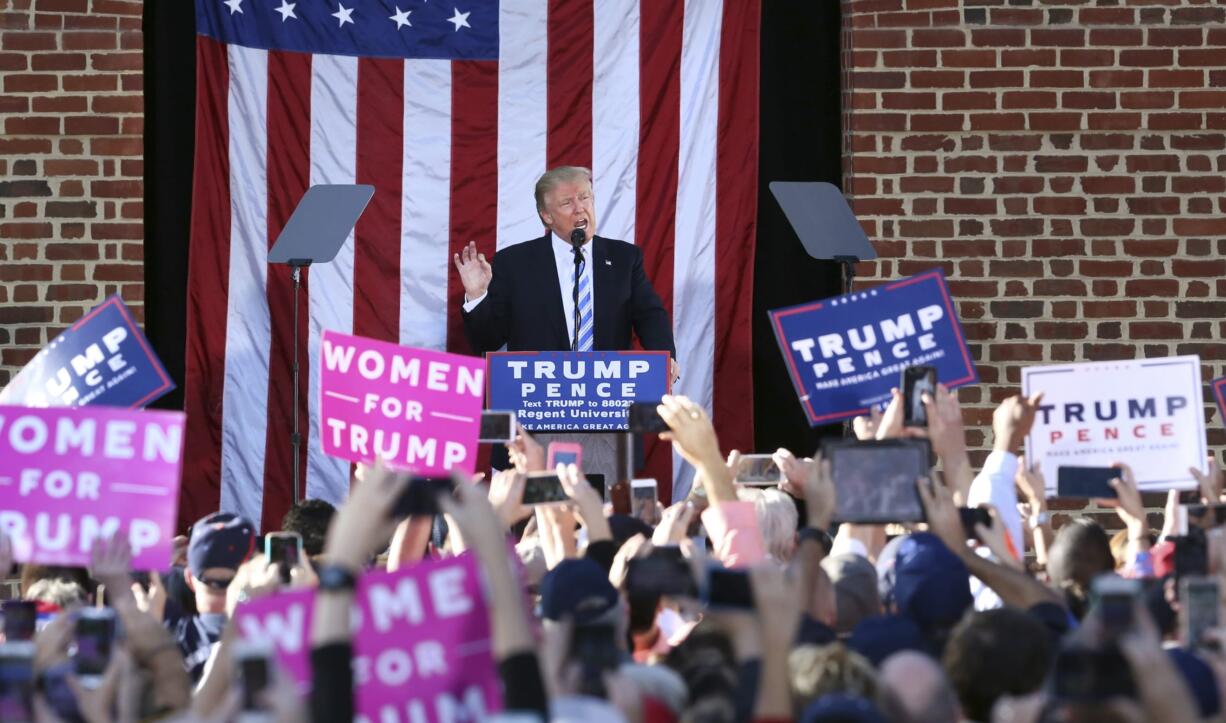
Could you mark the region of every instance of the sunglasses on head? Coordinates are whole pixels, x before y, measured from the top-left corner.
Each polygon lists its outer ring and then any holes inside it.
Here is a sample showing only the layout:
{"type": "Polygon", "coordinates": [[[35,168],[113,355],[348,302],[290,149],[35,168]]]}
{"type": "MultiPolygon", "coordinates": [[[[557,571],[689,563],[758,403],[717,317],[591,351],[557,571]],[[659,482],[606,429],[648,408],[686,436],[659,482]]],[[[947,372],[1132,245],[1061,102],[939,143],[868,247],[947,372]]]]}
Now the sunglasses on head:
{"type": "Polygon", "coordinates": [[[220,591],[226,590],[233,580],[233,577],[229,578],[198,577],[197,580],[211,590],[220,591]]]}

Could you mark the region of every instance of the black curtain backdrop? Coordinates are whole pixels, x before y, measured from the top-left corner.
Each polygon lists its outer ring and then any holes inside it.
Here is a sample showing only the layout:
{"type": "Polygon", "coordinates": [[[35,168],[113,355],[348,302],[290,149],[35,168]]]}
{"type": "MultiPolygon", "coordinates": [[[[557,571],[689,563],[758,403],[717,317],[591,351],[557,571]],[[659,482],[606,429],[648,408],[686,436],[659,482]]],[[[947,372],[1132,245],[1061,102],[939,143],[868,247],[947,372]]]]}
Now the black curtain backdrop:
{"type": "Polygon", "coordinates": [[[767,311],[839,294],[841,277],[837,263],[810,259],[768,188],[770,181],[825,181],[841,186],[840,3],[828,0],[764,0],[761,31],[760,144],[758,218],[753,307],[755,441],[758,451],[768,452],[784,446],[800,456],[814,453],[822,436],[841,433],[841,424],[810,428],[796,395],[769,321],[767,311]]]}
{"type": "MultiPolygon", "coordinates": [[[[753,303],[754,332],[755,438],[757,450],[770,451],[782,445],[800,454],[812,454],[822,435],[839,433],[838,424],[811,429],[800,407],[769,324],[767,310],[838,294],[840,276],[836,264],[809,259],[766,185],[772,180],[839,182],[841,178],[840,4],[831,0],[763,0],[761,48],[759,206],[754,298],[743,303],[753,303]]],[[[179,388],[154,404],[156,408],[181,409],[183,401],[186,295],[195,112],[195,19],[193,2],[148,2],[144,4],[145,140],[145,230],[146,333],[179,388]]]]}
{"type": "Polygon", "coordinates": [[[183,409],[184,360],[186,321],[186,295],[194,139],[195,93],[195,22],[193,1],[169,2],[145,2],[143,9],[145,124],[144,150],[145,272],[145,332],[178,388],[151,405],[156,408],[183,409]]]}

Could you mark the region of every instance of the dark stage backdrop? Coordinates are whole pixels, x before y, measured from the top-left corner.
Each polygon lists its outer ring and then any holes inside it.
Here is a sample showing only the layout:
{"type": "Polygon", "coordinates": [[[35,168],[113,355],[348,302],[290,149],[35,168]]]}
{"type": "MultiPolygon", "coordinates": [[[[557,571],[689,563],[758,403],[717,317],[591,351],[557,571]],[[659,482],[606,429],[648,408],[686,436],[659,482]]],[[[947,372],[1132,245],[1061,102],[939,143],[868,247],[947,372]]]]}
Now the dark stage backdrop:
{"type": "MultiPolygon", "coordinates": [[[[840,3],[822,0],[764,0],[761,42],[759,209],[754,299],[754,329],[755,441],[759,451],[770,451],[783,445],[802,455],[814,451],[822,434],[838,433],[839,426],[810,429],[792,388],[765,311],[836,294],[839,288],[838,266],[809,259],[766,186],[772,180],[827,181],[838,184],[841,180],[840,3]]],[[[195,108],[195,25],[194,2],[149,2],[144,5],[145,63],[145,230],[146,332],[179,389],[155,403],[155,407],[181,409],[183,398],[186,298],[195,108]]]]}
{"type": "Polygon", "coordinates": [[[783,446],[802,456],[814,452],[822,435],[841,433],[841,424],[810,428],[790,380],[767,316],[768,310],[835,295],[841,290],[838,264],[810,259],[768,188],[770,181],[823,181],[841,185],[840,3],[823,0],[767,0],[762,3],[760,109],[760,144],[758,218],[753,308],[755,435],[758,451],[767,452],[783,446]]]}

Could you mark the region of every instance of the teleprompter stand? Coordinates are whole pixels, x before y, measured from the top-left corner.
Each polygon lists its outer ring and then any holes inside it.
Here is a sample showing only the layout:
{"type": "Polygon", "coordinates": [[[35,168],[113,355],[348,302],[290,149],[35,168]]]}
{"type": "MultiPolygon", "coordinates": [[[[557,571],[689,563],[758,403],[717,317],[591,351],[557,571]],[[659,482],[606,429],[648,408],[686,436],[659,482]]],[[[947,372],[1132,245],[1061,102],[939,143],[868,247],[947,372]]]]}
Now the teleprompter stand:
{"type": "MultiPolygon", "coordinates": [[[[794,182],[774,181],[769,184],[770,191],[779,204],[806,251],[814,259],[835,261],[841,265],[841,294],[849,294],[854,288],[855,263],[877,258],[874,248],[848,204],[841,190],[832,184],[823,182],[794,182]]],[[[850,434],[850,421],[844,425],[844,435],[850,434]]]]}
{"type": "Polygon", "coordinates": [[[290,442],[292,450],[293,500],[296,505],[302,498],[300,460],[301,439],[298,414],[299,402],[299,359],[302,353],[298,333],[299,303],[302,269],[314,264],[331,262],[339,252],[374,193],[374,187],[369,185],[342,184],[338,185],[316,185],[309,188],[300,201],[269,252],[268,263],[286,264],[291,267],[293,284],[293,347],[292,376],[293,394],[291,411],[292,427],[290,442]]]}
{"type": "Polygon", "coordinates": [[[814,259],[835,261],[842,266],[842,294],[852,292],[856,262],[876,259],[876,253],[840,189],[832,184],[821,182],[792,182],[776,181],[769,184],[770,191],[779,204],[806,251],[814,259]]]}

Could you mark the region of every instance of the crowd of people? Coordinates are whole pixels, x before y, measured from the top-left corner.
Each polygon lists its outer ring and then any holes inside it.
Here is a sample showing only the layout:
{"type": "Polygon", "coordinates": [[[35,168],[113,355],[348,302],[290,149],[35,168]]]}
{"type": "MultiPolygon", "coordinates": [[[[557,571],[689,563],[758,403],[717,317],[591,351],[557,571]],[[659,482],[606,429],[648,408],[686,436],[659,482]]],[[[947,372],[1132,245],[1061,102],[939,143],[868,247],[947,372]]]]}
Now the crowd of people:
{"type": "MultiPolygon", "coordinates": [[[[669,430],[661,434],[697,471],[690,497],[663,510],[654,526],[631,514],[617,514],[574,466],[557,467],[567,502],[524,505],[526,475],[545,471],[546,451],[525,432],[508,445],[511,467],[484,479],[459,479],[436,499],[441,514],[397,518],[393,511],[414,479],[380,465],[360,469],[349,498],[338,508],[306,500],[289,511],[282,529],[300,534],[305,558],[288,564],[264,557],[255,524],[223,510],[198,521],[163,573],[133,573],[129,545],[120,537],[95,543],[90,569],[19,565],[22,597],[37,606],[31,687],[0,674],[3,720],[345,721],[354,719],[354,580],[373,568],[397,571],[431,558],[471,554],[479,564],[490,621],[490,654],[502,686],[502,720],[906,722],[1193,721],[1226,719],[1226,650],[1215,624],[1221,597],[1191,605],[1189,589],[1219,590],[1215,580],[1226,567],[1226,533],[1209,514],[1186,530],[1180,494],[1171,492],[1164,520],[1152,526],[1129,466],[1120,463],[1112,503],[1124,529],[1114,537],[1090,518],[1073,518],[1053,531],[1044,479],[1019,456],[1040,400],[1011,396],[993,413],[993,449],[978,473],[971,467],[958,397],[941,386],[925,399],[928,427],[905,427],[899,393],[882,414],[854,420],[858,438],[927,437],[939,465],[916,482],[926,522],[877,525],[837,523],[838,495],[828,460],[779,449],[774,456],[784,479],[775,487],[739,485],[737,455],[724,456],[707,412],[686,397],[668,396],[657,409],[669,430]],[[277,667],[253,696],[234,653],[242,637],[230,621],[237,607],[280,590],[317,586],[309,637],[313,687],[304,697],[277,667]],[[102,605],[114,612],[116,633],[103,667],[86,678],[77,662],[81,615],[102,605]],[[959,507],[987,510],[968,529],[959,507]]],[[[1213,463],[1207,475],[1196,469],[1201,504],[1219,504],[1224,480],[1213,463]]],[[[0,534],[0,571],[13,570],[12,545],[0,534]]]]}

